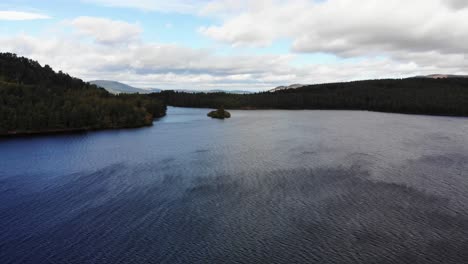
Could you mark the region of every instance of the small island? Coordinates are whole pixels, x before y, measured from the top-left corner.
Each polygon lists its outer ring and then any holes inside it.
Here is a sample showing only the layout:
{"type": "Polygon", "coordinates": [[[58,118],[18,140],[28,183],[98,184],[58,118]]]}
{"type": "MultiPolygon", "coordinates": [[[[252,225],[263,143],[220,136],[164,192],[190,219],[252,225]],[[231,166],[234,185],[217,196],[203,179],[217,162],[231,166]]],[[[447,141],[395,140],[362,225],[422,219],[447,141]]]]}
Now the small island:
{"type": "Polygon", "coordinates": [[[217,109],[219,110],[212,111],[209,113],[208,114],[209,117],[214,118],[221,119],[230,118],[231,116],[231,114],[229,112],[225,111],[223,107],[221,108],[217,109]]]}

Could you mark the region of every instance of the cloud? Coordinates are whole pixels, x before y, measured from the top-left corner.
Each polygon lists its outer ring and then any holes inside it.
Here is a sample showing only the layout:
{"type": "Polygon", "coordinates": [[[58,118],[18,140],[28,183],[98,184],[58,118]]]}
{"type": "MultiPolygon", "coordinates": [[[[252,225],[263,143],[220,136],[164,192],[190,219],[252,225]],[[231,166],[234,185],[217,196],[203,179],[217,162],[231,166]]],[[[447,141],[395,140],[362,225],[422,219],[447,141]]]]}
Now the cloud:
{"type": "Polygon", "coordinates": [[[468,7],[468,2],[465,0],[447,0],[447,2],[449,5],[451,7],[455,9],[462,9],[468,7]]]}
{"type": "Polygon", "coordinates": [[[365,0],[360,1],[348,0],[291,0],[287,1],[277,0],[177,0],[168,2],[148,0],[82,0],[92,3],[117,7],[128,7],[151,11],[188,13],[218,19],[219,23],[209,24],[198,29],[201,34],[217,41],[237,47],[268,47],[278,40],[287,40],[291,42],[291,51],[298,53],[329,53],[342,57],[381,56],[391,56],[395,53],[422,53],[435,51],[441,54],[467,53],[468,48],[465,44],[468,40],[468,32],[464,29],[468,22],[468,2],[463,0],[391,0],[387,1],[365,0]]]}
{"type": "Polygon", "coordinates": [[[247,5],[249,0],[219,0],[215,1],[211,1],[207,2],[198,9],[198,14],[201,15],[206,16],[225,17],[233,15],[244,10],[247,5]]]}
{"type": "Polygon", "coordinates": [[[168,1],[146,0],[80,0],[83,2],[112,7],[129,8],[133,8],[145,11],[175,12],[180,13],[195,13],[199,6],[204,4],[208,0],[174,0],[168,1]]]}
{"type": "Polygon", "coordinates": [[[261,56],[228,56],[214,55],[211,50],[195,49],[173,44],[147,43],[137,43],[126,45],[117,45],[107,46],[83,41],[78,38],[65,37],[55,38],[42,38],[25,35],[20,35],[9,38],[0,38],[0,45],[4,51],[14,52],[37,60],[43,64],[49,64],[57,70],[62,70],[71,74],[88,80],[95,79],[114,79],[145,87],[180,88],[194,88],[199,89],[233,87],[257,90],[263,87],[270,87],[282,81],[288,81],[291,77],[291,70],[287,68],[292,57],[288,55],[284,56],[265,55],[261,56]]]}
{"type": "Polygon", "coordinates": [[[315,83],[364,79],[406,77],[423,74],[440,73],[467,74],[468,70],[467,50],[468,33],[463,26],[468,24],[468,9],[464,8],[455,0],[415,0],[411,1],[395,0],[384,1],[366,0],[359,1],[343,0],[314,1],[310,0],[254,0],[180,1],[164,3],[160,1],[86,0],[96,3],[115,6],[139,8],[147,11],[164,9],[169,12],[189,12],[193,14],[210,17],[209,21],[218,21],[198,29],[202,34],[217,41],[237,47],[225,49],[225,45],[211,45],[206,48],[192,48],[186,44],[173,44],[147,41],[141,37],[142,29],[138,23],[92,17],[79,17],[57,25],[60,34],[22,34],[0,37],[0,49],[32,58],[86,80],[99,79],[112,79],[140,87],[207,89],[232,89],[265,90],[276,86],[294,83],[315,83]],[[279,40],[290,44],[290,50],[269,53],[269,49],[262,49],[258,54],[252,53],[260,49],[243,49],[244,46],[268,47],[279,40]],[[305,53],[324,53],[333,54],[335,59],[331,62],[318,62],[313,59],[305,64],[305,53]],[[60,31],[64,24],[67,30],[60,31]]]}
{"type": "Polygon", "coordinates": [[[43,14],[30,12],[12,11],[0,11],[0,20],[20,21],[23,20],[34,20],[45,19],[49,19],[52,18],[48,16],[43,14]]]}
{"type": "Polygon", "coordinates": [[[345,0],[312,1],[300,0],[283,1],[265,0],[253,0],[245,3],[240,12],[235,15],[224,17],[220,25],[209,25],[198,29],[201,33],[215,40],[237,46],[267,46],[279,39],[289,39],[292,43],[291,49],[295,52],[306,53],[326,52],[345,57],[384,55],[396,52],[423,52],[436,51],[443,54],[466,53],[468,48],[465,44],[468,40],[468,32],[466,28],[468,21],[468,9],[461,9],[467,5],[466,1],[454,0],[394,0],[386,1],[364,0],[359,1],[345,0]]]}
{"type": "Polygon", "coordinates": [[[358,60],[346,60],[339,63],[313,63],[300,66],[294,66],[295,55],[216,55],[214,51],[209,49],[195,49],[175,44],[153,43],[143,43],[139,42],[125,45],[114,45],[108,46],[82,40],[78,37],[67,36],[50,38],[49,36],[35,37],[22,34],[14,37],[0,38],[0,46],[3,50],[17,53],[37,60],[43,64],[48,64],[57,70],[62,70],[85,80],[100,79],[109,79],[121,81],[140,87],[155,87],[169,89],[187,88],[204,90],[217,88],[226,89],[265,90],[284,84],[299,83],[316,83],[336,81],[345,81],[372,78],[401,77],[439,72],[459,73],[459,69],[468,63],[461,57],[457,55],[446,56],[442,60],[439,54],[429,52],[423,56],[411,58],[412,62],[403,62],[389,58],[370,58],[358,60]]]}
{"type": "Polygon", "coordinates": [[[71,25],[75,27],[79,34],[86,36],[92,37],[97,43],[104,44],[112,45],[133,42],[139,39],[142,30],[139,25],[135,24],[131,24],[123,21],[113,20],[103,18],[89,17],[78,17],[70,22],[71,25]]]}

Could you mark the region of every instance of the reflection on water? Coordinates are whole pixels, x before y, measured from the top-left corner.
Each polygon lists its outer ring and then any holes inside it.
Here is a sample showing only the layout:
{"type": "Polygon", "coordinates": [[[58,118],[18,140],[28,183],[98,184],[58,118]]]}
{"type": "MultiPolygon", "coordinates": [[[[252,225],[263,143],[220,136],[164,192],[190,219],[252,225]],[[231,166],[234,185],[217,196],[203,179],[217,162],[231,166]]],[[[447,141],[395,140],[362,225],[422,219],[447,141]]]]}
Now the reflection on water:
{"type": "Polygon", "coordinates": [[[0,140],[0,263],[335,263],[464,263],[468,260],[468,119],[460,118],[416,116],[350,111],[233,111],[231,120],[212,120],[206,117],[207,109],[188,109],[170,108],[168,116],[160,120],[151,128],[96,132],[83,134],[0,140]]]}

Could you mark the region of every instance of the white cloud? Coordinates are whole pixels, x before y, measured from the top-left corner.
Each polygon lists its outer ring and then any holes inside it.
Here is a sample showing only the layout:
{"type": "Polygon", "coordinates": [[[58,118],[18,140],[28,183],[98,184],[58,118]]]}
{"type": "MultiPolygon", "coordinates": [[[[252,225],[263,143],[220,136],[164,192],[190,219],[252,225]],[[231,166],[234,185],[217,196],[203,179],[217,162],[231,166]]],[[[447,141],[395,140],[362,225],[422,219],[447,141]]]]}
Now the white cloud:
{"type": "Polygon", "coordinates": [[[465,44],[468,40],[468,32],[465,27],[468,23],[468,8],[462,9],[468,5],[467,1],[453,0],[391,0],[387,1],[365,0],[356,1],[350,0],[330,0],[321,2],[304,0],[278,1],[272,0],[255,0],[245,2],[240,12],[233,16],[225,16],[221,25],[211,25],[200,28],[201,33],[216,40],[236,46],[267,46],[279,39],[288,39],[293,42],[292,51],[310,53],[319,52],[326,52],[346,57],[355,56],[362,56],[385,55],[394,52],[421,52],[436,51],[443,54],[466,53],[468,48],[465,44]]]}
{"type": "Polygon", "coordinates": [[[468,2],[465,0],[447,0],[448,4],[452,7],[456,9],[462,9],[468,7],[468,2]]]}
{"type": "Polygon", "coordinates": [[[211,49],[194,49],[174,44],[140,43],[107,46],[88,42],[72,37],[43,38],[24,35],[9,38],[0,38],[0,46],[3,50],[17,53],[37,60],[43,64],[48,64],[57,70],[62,70],[85,80],[100,79],[109,79],[121,81],[141,87],[207,89],[221,88],[221,89],[265,90],[279,85],[295,83],[314,83],[363,79],[372,78],[401,77],[438,72],[458,73],[460,67],[468,63],[457,55],[446,56],[442,61],[439,54],[428,53],[424,56],[411,58],[414,62],[402,62],[388,58],[352,60],[331,64],[317,63],[300,66],[292,66],[296,55],[215,55],[211,49]]]}
{"type": "Polygon", "coordinates": [[[79,34],[86,36],[92,37],[97,43],[106,44],[117,44],[128,43],[133,42],[139,39],[142,30],[139,25],[135,24],[131,24],[123,21],[113,20],[103,18],[89,17],[78,17],[70,22],[71,25],[75,27],[79,34]]]}
{"type": "Polygon", "coordinates": [[[390,0],[386,1],[366,0],[359,1],[343,0],[314,1],[310,0],[231,0],[203,1],[198,5],[193,1],[180,1],[165,3],[160,1],[86,0],[114,6],[130,6],[147,10],[164,10],[170,12],[191,12],[198,15],[209,16],[220,24],[208,25],[199,29],[201,33],[218,41],[240,47],[236,49],[223,50],[223,55],[219,55],[215,48],[197,49],[178,44],[170,44],[144,41],[141,37],[142,30],[139,24],[93,17],[80,17],[64,23],[74,29],[63,34],[47,34],[37,36],[19,35],[12,37],[0,37],[0,49],[27,56],[86,80],[97,79],[112,79],[143,87],[207,89],[217,88],[263,90],[280,85],[295,83],[315,83],[373,78],[391,78],[436,73],[467,74],[468,68],[467,51],[468,32],[464,29],[468,22],[468,8],[459,0],[390,0]],[[261,54],[252,54],[250,49],[246,50],[242,46],[267,46],[280,39],[289,41],[292,50],[268,55],[269,49],[262,50],[261,54]],[[313,62],[296,64],[296,59],[307,53],[333,53],[339,59],[327,63],[313,62]]]}
{"type": "Polygon", "coordinates": [[[9,20],[13,21],[30,20],[47,19],[52,18],[48,16],[43,14],[30,12],[12,11],[0,11],[0,20],[9,20]]]}
{"type": "Polygon", "coordinates": [[[87,80],[96,79],[114,79],[145,87],[180,88],[194,88],[203,89],[215,87],[219,88],[234,87],[248,89],[260,89],[275,86],[283,75],[283,81],[289,81],[291,73],[288,65],[292,58],[291,56],[226,56],[214,55],[211,50],[195,49],[172,44],[139,44],[105,46],[82,41],[71,38],[40,38],[22,35],[11,38],[0,38],[0,45],[4,51],[14,52],[37,60],[43,64],[49,64],[57,70],[62,70],[76,76],[87,80]],[[272,76],[277,79],[271,81],[272,76]]]}
{"type": "Polygon", "coordinates": [[[200,27],[199,32],[215,40],[237,47],[247,46],[266,47],[280,39],[291,41],[291,50],[298,53],[312,53],[321,52],[330,53],[343,57],[378,56],[391,56],[395,53],[414,53],[437,52],[441,54],[466,53],[468,48],[465,44],[468,40],[468,32],[466,28],[468,21],[468,2],[464,0],[390,0],[386,1],[366,0],[327,0],[323,1],[311,0],[206,0],[199,1],[191,0],[160,1],[150,0],[83,0],[101,5],[137,8],[148,11],[180,12],[216,18],[222,21],[218,24],[200,27]]]}
{"type": "Polygon", "coordinates": [[[206,16],[225,17],[233,15],[244,10],[247,5],[249,0],[223,0],[219,1],[214,0],[208,2],[203,5],[199,6],[198,14],[206,16]]]}
{"type": "Polygon", "coordinates": [[[169,1],[147,0],[80,0],[84,2],[113,7],[133,8],[138,9],[145,11],[175,12],[180,13],[196,13],[200,5],[204,4],[208,0],[173,0],[169,1]]]}

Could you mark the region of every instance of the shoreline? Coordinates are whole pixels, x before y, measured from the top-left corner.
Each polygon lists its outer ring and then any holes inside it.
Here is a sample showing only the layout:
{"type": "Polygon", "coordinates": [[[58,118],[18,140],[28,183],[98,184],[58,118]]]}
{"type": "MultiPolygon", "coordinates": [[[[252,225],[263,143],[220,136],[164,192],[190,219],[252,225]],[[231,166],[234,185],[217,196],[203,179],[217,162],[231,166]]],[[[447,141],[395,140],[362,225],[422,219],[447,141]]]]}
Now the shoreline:
{"type": "Polygon", "coordinates": [[[74,134],[78,134],[97,131],[113,130],[126,129],[135,129],[153,126],[151,125],[144,125],[146,126],[131,127],[127,127],[105,128],[87,128],[65,129],[55,129],[39,131],[19,131],[9,132],[5,134],[0,134],[0,138],[7,138],[22,137],[56,135],[74,134]]]}
{"type": "MultiPolygon", "coordinates": [[[[0,133],[0,139],[22,137],[29,137],[44,136],[55,135],[78,134],[97,131],[132,129],[136,129],[153,126],[153,123],[159,119],[167,115],[166,114],[154,118],[152,123],[147,125],[123,127],[95,128],[82,128],[60,129],[53,129],[37,131],[10,131],[6,133],[0,133]]],[[[355,111],[370,112],[388,114],[394,114],[407,115],[420,116],[443,117],[464,118],[468,118],[468,115],[446,114],[417,113],[411,112],[396,112],[384,111],[361,109],[315,109],[293,108],[269,108],[247,107],[243,107],[239,108],[225,108],[229,110],[250,111],[355,111]]],[[[182,108],[205,109],[213,109],[215,108],[205,107],[181,106],[167,105],[171,107],[182,108]]]]}
{"type": "MultiPolygon", "coordinates": [[[[256,107],[247,107],[233,108],[225,107],[226,110],[254,111],[260,110],[261,111],[267,111],[271,110],[273,111],[277,110],[286,111],[354,111],[371,112],[380,113],[395,114],[408,115],[421,116],[444,117],[451,117],[468,118],[468,114],[465,115],[461,114],[446,114],[430,113],[410,112],[412,111],[402,112],[383,111],[378,110],[341,108],[314,108],[316,109],[308,108],[272,108],[264,107],[266,108],[256,107]]],[[[216,107],[210,107],[202,106],[204,107],[188,106],[181,106],[167,105],[173,107],[185,108],[204,109],[216,109],[216,107]]]]}
{"type": "Polygon", "coordinates": [[[34,131],[10,131],[6,133],[0,133],[0,139],[4,138],[27,137],[45,136],[52,135],[80,134],[83,133],[99,131],[113,130],[130,129],[137,129],[147,127],[151,127],[155,121],[165,116],[164,115],[154,118],[152,123],[150,124],[138,126],[117,127],[99,128],[80,128],[58,129],[53,129],[34,131]]]}

